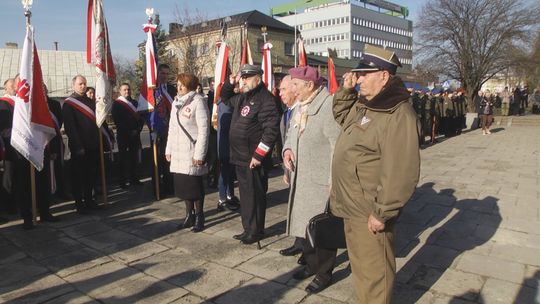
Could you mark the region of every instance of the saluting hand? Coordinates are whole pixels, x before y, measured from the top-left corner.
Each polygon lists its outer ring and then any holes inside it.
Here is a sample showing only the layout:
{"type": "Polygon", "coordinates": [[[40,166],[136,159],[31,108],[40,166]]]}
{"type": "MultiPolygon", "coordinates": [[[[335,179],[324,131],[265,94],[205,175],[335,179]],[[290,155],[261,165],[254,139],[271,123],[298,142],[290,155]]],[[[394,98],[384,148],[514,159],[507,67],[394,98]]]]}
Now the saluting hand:
{"type": "Polygon", "coordinates": [[[343,88],[347,89],[351,89],[355,87],[357,81],[357,77],[355,73],[350,72],[343,74],[343,88]]]}
{"type": "Polygon", "coordinates": [[[232,86],[234,86],[238,83],[240,79],[240,75],[236,74],[231,74],[229,77],[229,81],[232,86]]]}

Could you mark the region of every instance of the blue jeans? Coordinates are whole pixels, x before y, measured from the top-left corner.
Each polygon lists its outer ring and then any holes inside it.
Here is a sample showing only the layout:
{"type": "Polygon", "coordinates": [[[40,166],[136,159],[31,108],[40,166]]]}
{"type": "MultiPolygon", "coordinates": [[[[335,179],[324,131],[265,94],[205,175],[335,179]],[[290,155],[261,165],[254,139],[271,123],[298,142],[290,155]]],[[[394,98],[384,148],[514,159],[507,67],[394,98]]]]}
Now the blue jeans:
{"type": "Polygon", "coordinates": [[[234,186],[235,170],[234,165],[230,164],[228,159],[221,159],[220,162],[220,171],[218,183],[219,199],[222,201],[226,201],[228,197],[234,197],[234,186]]]}

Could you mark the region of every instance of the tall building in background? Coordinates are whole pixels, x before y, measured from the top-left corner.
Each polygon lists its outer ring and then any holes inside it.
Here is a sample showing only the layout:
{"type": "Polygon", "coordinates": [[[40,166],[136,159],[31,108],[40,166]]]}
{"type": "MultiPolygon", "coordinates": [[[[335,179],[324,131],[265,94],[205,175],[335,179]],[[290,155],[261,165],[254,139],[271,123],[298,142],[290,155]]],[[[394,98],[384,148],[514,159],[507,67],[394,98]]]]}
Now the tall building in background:
{"type": "Polygon", "coordinates": [[[301,0],[295,2],[273,7],[271,13],[276,18],[292,27],[296,26],[304,40],[307,53],[323,56],[327,56],[329,48],[336,51],[338,58],[358,59],[361,55],[366,43],[385,47],[397,54],[403,65],[403,72],[412,71],[413,26],[412,21],[407,19],[408,15],[408,8],[383,0],[301,0]]]}

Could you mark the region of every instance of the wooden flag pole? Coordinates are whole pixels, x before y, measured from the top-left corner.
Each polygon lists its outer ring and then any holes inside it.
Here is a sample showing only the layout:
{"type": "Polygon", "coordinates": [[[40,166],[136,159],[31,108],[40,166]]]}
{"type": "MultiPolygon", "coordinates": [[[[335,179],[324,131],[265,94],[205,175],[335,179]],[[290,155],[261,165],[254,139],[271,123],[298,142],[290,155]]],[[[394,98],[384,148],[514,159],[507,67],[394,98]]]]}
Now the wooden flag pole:
{"type": "Polygon", "coordinates": [[[35,226],[37,223],[37,203],[36,190],[35,171],[35,167],[29,161],[30,166],[30,170],[31,188],[32,209],[32,221],[35,226]]]}
{"type": "Polygon", "coordinates": [[[150,132],[151,142],[152,140],[153,154],[154,167],[155,185],[156,198],[159,202],[160,198],[160,179],[158,167],[158,161],[157,136],[153,141],[152,138],[152,132],[150,132]]]}
{"type": "Polygon", "coordinates": [[[103,136],[100,129],[98,129],[99,135],[100,156],[101,172],[101,177],[102,193],[102,197],[104,205],[108,205],[107,196],[106,180],[105,169],[104,153],[103,142],[103,136]]]}

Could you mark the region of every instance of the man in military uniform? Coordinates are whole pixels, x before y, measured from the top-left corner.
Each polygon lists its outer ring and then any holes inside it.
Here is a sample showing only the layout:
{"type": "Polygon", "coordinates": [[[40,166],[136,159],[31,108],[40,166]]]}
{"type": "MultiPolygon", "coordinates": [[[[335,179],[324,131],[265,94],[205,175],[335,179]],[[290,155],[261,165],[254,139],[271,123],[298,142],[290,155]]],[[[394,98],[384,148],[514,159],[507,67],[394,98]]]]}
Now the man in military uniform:
{"type": "Polygon", "coordinates": [[[332,168],[331,211],[336,216],[343,217],[349,257],[351,264],[354,283],[359,303],[390,303],[396,268],[393,246],[395,222],[401,210],[413,193],[419,178],[420,164],[418,137],[418,121],[414,110],[408,101],[410,96],[401,79],[395,75],[397,67],[401,65],[395,53],[375,46],[367,45],[358,66],[349,73],[345,73],[343,87],[335,94],[333,108],[335,120],[343,127],[335,145],[332,168]],[[354,88],[357,84],[361,88],[358,94],[354,88]]]}
{"type": "Polygon", "coordinates": [[[260,67],[253,65],[246,64],[241,67],[240,75],[231,75],[222,88],[221,98],[223,103],[233,108],[233,114],[230,129],[230,162],[235,165],[241,199],[241,215],[244,232],[233,237],[245,244],[252,244],[263,238],[266,208],[267,174],[267,163],[271,162],[271,151],[279,136],[279,123],[280,119],[275,98],[267,89],[262,79],[262,71],[260,67]],[[235,84],[240,81],[242,94],[235,94],[234,89],[235,84]]]}
{"type": "Polygon", "coordinates": [[[120,97],[113,103],[112,114],[117,130],[117,136],[118,148],[120,156],[120,185],[123,189],[127,186],[126,182],[129,177],[130,185],[142,185],[137,175],[137,166],[141,151],[141,145],[140,134],[143,125],[143,121],[137,111],[138,102],[132,99],[131,94],[131,89],[129,83],[122,83],[119,88],[120,97]]]}

